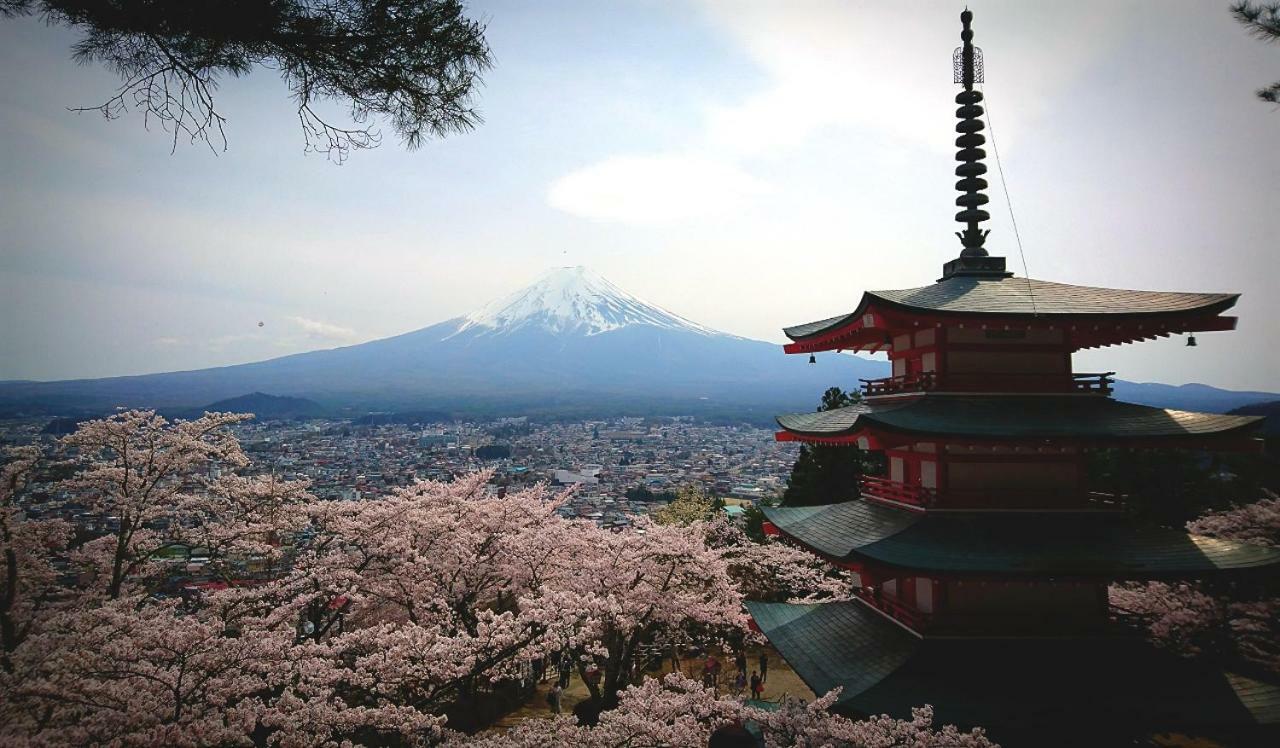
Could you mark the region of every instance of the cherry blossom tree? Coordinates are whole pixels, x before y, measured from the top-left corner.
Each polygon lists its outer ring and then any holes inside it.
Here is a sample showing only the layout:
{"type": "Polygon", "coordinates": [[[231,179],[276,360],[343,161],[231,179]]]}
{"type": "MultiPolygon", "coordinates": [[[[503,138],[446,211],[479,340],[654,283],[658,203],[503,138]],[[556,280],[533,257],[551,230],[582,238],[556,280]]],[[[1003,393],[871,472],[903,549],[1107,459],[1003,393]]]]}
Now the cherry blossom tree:
{"type": "Polygon", "coordinates": [[[41,616],[57,596],[57,573],[50,563],[52,556],[64,549],[72,537],[69,524],[61,520],[28,520],[17,502],[40,458],[39,450],[33,447],[20,447],[8,451],[0,476],[0,571],[3,575],[0,579],[0,669],[11,674],[13,667],[10,656],[26,639],[41,616]]]}
{"type": "Polygon", "coordinates": [[[1280,547],[1280,498],[1270,493],[1267,498],[1223,511],[1211,512],[1188,523],[1187,528],[1190,532],[1212,537],[1280,547]]]}
{"type": "Polygon", "coordinates": [[[553,513],[561,498],[542,486],[497,497],[484,491],[491,474],[483,471],[451,483],[422,482],[374,502],[320,504],[312,511],[319,538],[295,560],[294,570],[278,586],[284,593],[274,615],[281,624],[298,626],[298,637],[326,653],[319,664],[300,676],[308,688],[328,689],[327,683],[345,682],[348,703],[396,700],[426,714],[449,712],[454,722],[466,728],[482,692],[496,683],[520,676],[529,661],[541,658],[551,645],[549,635],[564,639],[574,615],[548,587],[581,548],[568,544],[567,523],[553,513]]]}
{"type": "Polygon", "coordinates": [[[165,549],[177,544],[187,513],[183,510],[194,501],[188,492],[199,471],[216,462],[231,468],[243,467],[248,462],[236,439],[225,428],[252,416],[208,413],[196,420],[171,423],[153,411],[132,410],[86,423],[62,441],[64,446],[73,451],[81,469],[63,487],[80,498],[112,528],[109,534],[83,545],[76,561],[94,575],[96,586],[112,599],[120,598],[125,581],[137,575],[165,549]]]}
{"type": "Polygon", "coordinates": [[[638,521],[635,532],[611,533],[579,522],[563,536],[571,548],[571,562],[550,586],[561,610],[576,614],[574,641],[583,653],[577,665],[595,703],[610,709],[616,702],[617,694],[638,678],[638,656],[643,645],[680,634],[708,640],[741,636],[748,628],[741,595],[730,577],[728,561],[720,551],[708,546],[702,526],[671,526],[638,521]],[[599,682],[585,676],[592,665],[601,671],[599,682]]]}
{"type": "MultiPolygon", "coordinates": [[[[1114,584],[1109,591],[1111,605],[1121,619],[1132,621],[1144,627],[1156,643],[1186,655],[1198,655],[1208,653],[1231,654],[1280,674],[1280,599],[1266,594],[1242,598],[1240,589],[1223,589],[1204,583],[1175,583],[1114,584]]],[[[1280,498],[1270,495],[1257,502],[1207,514],[1188,523],[1186,528],[1194,533],[1225,539],[1280,547],[1280,498]]]]}
{"type": "Polygon", "coordinates": [[[785,601],[810,602],[826,599],[849,599],[854,593],[851,577],[847,573],[811,552],[789,544],[778,538],[767,538],[762,542],[753,541],[742,528],[721,517],[702,525],[707,544],[718,550],[729,564],[729,572],[739,592],[747,599],[759,601],[785,601]]]}

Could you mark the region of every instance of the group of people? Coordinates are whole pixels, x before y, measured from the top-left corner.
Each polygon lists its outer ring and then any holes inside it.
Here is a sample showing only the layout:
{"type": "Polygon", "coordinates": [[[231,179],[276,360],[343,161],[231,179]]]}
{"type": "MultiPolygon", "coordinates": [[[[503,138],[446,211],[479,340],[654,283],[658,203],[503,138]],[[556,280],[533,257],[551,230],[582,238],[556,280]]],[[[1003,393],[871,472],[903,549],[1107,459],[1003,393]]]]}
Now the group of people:
{"type": "MultiPolygon", "coordinates": [[[[761,700],[767,680],[769,660],[767,651],[761,651],[758,657],[758,669],[751,670],[748,677],[748,659],[745,650],[739,650],[735,656],[736,673],[734,683],[734,695],[741,697],[749,686],[752,700],[761,700]]],[[[571,661],[566,653],[559,653],[551,658],[558,664],[558,678],[546,695],[547,703],[552,712],[557,714],[561,713],[563,693],[569,684],[571,669],[571,661]]],[[[703,683],[706,687],[714,689],[718,692],[720,686],[721,662],[714,654],[708,654],[703,664],[703,683]]],[[[598,684],[601,676],[599,669],[593,666],[584,673],[588,681],[598,684]]]]}
{"type": "MultiPolygon", "coordinates": [[[[554,714],[562,713],[562,702],[564,690],[568,688],[573,667],[573,661],[567,650],[552,654],[550,660],[557,665],[557,680],[547,694],[546,698],[548,706],[554,714]]],[[[593,686],[598,687],[603,675],[597,666],[593,665],[584,672],[586,682],[593,686]]]]}
{"type": "MultiPolygon", "coordinates": [[[[745,650],[739,650],[735,656],[736,674],[734,684],[734,696],[741,696],[749,685],[752,700],[760,700],[763,696],[764,686],[767,680],[768,666],[768,652],[762,651],[758,657],[759,670],[751,670],[748,678],[748,662],[745,650]]],[[[711,653],[704,662],[703,677],[704,686],[719,689],[720,661],[711,653]]]]}

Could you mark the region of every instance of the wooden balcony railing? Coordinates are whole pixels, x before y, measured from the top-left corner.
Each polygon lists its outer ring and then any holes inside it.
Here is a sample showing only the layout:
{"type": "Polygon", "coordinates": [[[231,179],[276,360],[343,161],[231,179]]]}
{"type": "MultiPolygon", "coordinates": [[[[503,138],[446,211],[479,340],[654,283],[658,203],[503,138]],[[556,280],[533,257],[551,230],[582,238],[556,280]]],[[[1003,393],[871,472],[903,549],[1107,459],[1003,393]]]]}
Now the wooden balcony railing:
{"type": "Polygon", "coordinates": [[[876,379],[861,379],[863,396],[869,396],[891,394],[902,392],[922,392],[934,389],[935,381],[935,376],[933,372],[921,372],[921,373],[902,375],[876,379]]]}
{"type": "Polygon", "coordinates": [[[874,379],[860,379],[863,396],[872,396],[937,390],[967,392],[1021,392],[1025,393],[1062,392],[1095,393],[1110,396],[1114,382],[1114,372],[1096,373],[1051,374],[1005,373],[951,373],[941,376],[933,371],[874,379]]]}
{"type": "Polygon", "coordinates": [[[1119,511],[1123,509],[1123,496],[1088,490],[1071,486],[1042,486],[1022,488],[982,489],[938,489],[895,481],[883,476],[862,475],[860,479],[861,494],[866,498],[895,502],[923,508],[984,510],[1020,510],[1033,509],[1056,510],[1119,511]]]}
{"type": "Polygon", "coordinates": [[[860,596],[870,604],[887,615],[916,631],[922,631],[929,623],[931,615],[923,612],[891,596],[884,594],[877,588],[864,587],[859,590],[860,596]]]}
{"type": "Polygon", "coordinates": [[[922,486],[903,483],[879,476],[862,475],[861,480],[861,492],[866,496],[923,507],[932,506],[936,499],[936,491],[922,486]]]}

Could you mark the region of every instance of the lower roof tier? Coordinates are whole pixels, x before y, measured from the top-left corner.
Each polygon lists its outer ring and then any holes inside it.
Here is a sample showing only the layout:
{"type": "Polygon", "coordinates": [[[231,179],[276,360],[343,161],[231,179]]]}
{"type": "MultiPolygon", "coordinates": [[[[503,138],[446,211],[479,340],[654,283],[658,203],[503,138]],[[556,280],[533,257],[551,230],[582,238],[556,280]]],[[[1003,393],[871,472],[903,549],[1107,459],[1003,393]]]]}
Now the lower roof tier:
{"type": "Polygon", "coordinates": [[[922,439],[994,441],[1055,441],[1080,442],[1089,446],[1148,441],[1167,442],[1169,446],[1198,445],[1232,436],[1248,437],[1261,422],[1261,417],[1189,412],[1138,405],[1090,395],[962,395],[928,394],[920,396],[885,398],[833,410],[783,415],[776,418],[783,431],[778,438],[806,441],[855,443],[860,436],[912,437],[922,439]]]}
{"type": "Polygon", "coordinates": [[[754,622],[806,684],[818,695],[842,688],[833,710],[854,716],[887,714],[897,718],[910,718],[910,709],[927,704],[934,706],[936,723],[986,727],[998,741],[1002,730],[1071,727],[1113,736],[1118,730],[1134,732],[1280,724],[1280,687],[1215,669],[1159,651],[1139,640],[1126,638],[1050,638],[920,639],[857,601],[804,605],[748,602],[746,607],[754,622]]]}
{"type": "Polygon", "coordinates": [[[1137,526],[1122,516],[1102,514],[1026,513],[921,513],[860,500],[810,507],[764,507],[765,518],[783,533],[818,553],[836,560],[864,561],[899,569],[944,575],[1005,576],[1062,576],[1113,579],[1175,578],[1280,566],[1280,549],[1200,536],[1165,528],[1137,526]]]}

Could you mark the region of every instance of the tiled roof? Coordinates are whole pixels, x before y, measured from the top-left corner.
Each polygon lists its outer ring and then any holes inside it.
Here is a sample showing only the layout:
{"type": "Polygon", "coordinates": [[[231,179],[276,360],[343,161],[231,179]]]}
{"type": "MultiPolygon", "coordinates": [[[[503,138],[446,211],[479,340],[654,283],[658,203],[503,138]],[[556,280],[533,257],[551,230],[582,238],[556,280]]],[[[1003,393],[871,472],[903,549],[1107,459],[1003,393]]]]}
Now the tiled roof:
{"type": "Polygon", "coordinates": [[[990,278],[957,276],[923,287],[894,290],[867,291],[855,312],[784,329],[785,334],[793,340],[800,340],[833,330],[858,317],[869,304],[879,302],[920,312],[967,315],[1074,316],[1084,315],[1143,316],[1194,312],[1216,314],[1234,305],[1239,294],[1163,292],[1087,287],[1023,278],[990,278]]]}
{"type": "Polygon", "coordinates": [[[842,688],[835,710],[856,716],[884,714],[909,719],[911,708],[930,703],[935,709],[935,723],[986,727],[996,740],[1018,729],[1095,731],[1094,739],[1134,732],[1280,723],[1280,687],[1221,671],[1156,650],[1140,641],[1126,638],[917,638],[857,601],[809,605],[748,602],[748,612],[791,667],[818,694],[842,688]]]}
{"type": "Polygon", "coordinates": [[[1086,439],[1091,438],[1124,439],[1209,436],[1249,428],[1259,423],[1262,418],[1170,410],[1119,402],[1101,396],[964,396],[931,394],[917,398],[858,404],[834,410],[783,415],[776,420],[783,429],[801,436],[833,437],[848,434],[870,426],[892,431],[954,437],[1029,439],[1086,439]]]}
{"type": "Polygon", "coordinates": [[[1280,549],[1206,537],[1158,527],[1139,527],[1123,517],[1089,514],[917,513],[858,500],[848,502],[812,507],[776,507],[763,509],[767,519],[788,535],[824,555],[837,558],[861,558],[904,569],[976,574],[1040,575],[1055,574],[1126,579],[1189,575],[1280,565],[1280,549]]]}

